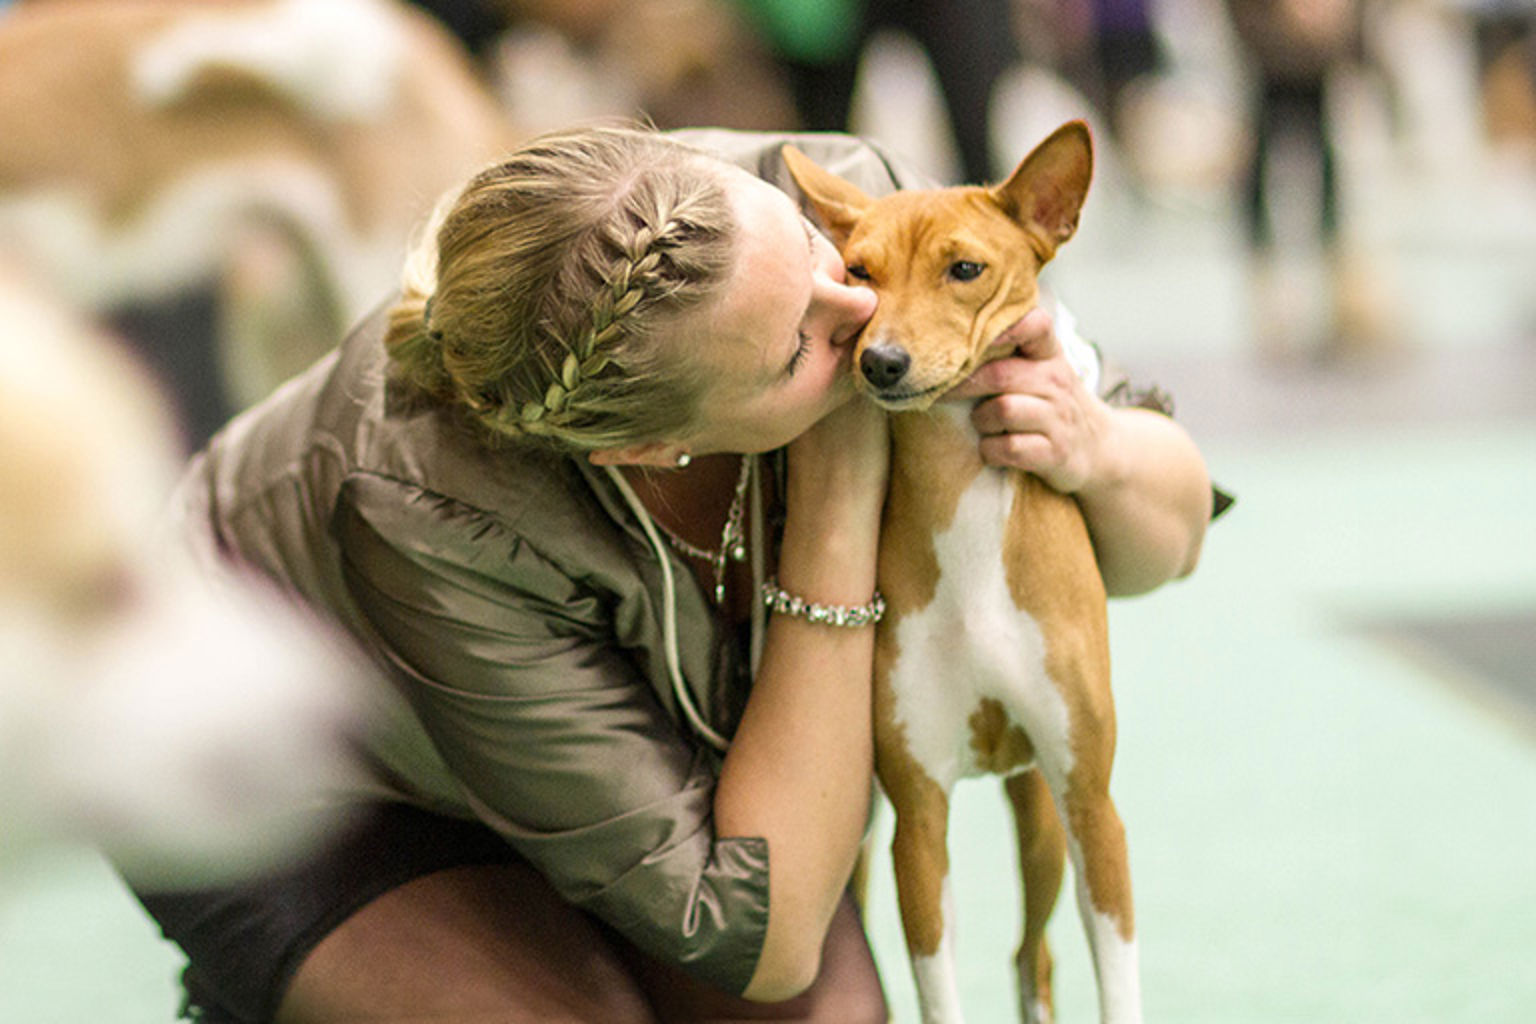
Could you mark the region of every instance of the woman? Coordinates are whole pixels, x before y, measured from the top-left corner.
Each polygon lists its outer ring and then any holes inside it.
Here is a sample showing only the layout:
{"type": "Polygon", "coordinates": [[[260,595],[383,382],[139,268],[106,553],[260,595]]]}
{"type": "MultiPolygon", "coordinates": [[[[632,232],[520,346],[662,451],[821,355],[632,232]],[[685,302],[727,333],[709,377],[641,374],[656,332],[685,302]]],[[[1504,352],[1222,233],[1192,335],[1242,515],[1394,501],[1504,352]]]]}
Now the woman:
{"type": "MultiPolygon", "coordinates": [[[[869,808],[872,759],[869,713],[876,542],[887,471],[886,431],[868,402],[851,402],[850,346],[875,304],[785,192],[743,168],[783,183],[776,138],[716,132],[675,136],[597,127],[537,139],[476,178],[444,209],[408,269],[402,297],[359,327],[337,353],[229,427],[195,462],[183,493],[190,530],[213,552],[265,571],[342,623],[389,672],[367,758],[376,798],[327,854],[232,892],[144,895],[147,906],[189,954],[188,993],[204,1021],[885,1020],[878,978],[846,889],[869,808]],[[836,626],[764,611],[763,590],[851,610],[856,624],[836,626]]],[[[1081,497],[1112,590],[1142,590],[1192,569],[1209,512],[1210,488],[1198,452],[1172,420],[1140,409],[1112,409],[1083,388],[1041,314],[1013,329],[1029,356],[994,364],[958,392],[975,398],[987,458],[1032,469],[1081,497]]],[[[797,138],[812,156],[878,194],[910,181],[869,147],[842,136],[797,138]]]]}

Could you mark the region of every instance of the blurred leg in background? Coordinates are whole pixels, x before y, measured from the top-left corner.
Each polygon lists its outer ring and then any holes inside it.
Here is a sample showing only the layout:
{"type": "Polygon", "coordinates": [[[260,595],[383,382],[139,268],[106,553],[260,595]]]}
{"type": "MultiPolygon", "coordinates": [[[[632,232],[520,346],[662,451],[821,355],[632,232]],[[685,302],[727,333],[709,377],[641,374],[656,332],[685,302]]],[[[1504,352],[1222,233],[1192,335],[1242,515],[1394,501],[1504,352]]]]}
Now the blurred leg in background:
{"type": "Polygon", "coordinates": [[[1329,88],[1334,76],[1360,59],[1361,10],[1355,0],[1228,0],[1228,8],[1252,77],[1252,152],[1243,188],[1243,209],[1252,264],[1253,318],[1261,354],[1278,358],[1305,352],[1325,358],[1370,354],[1391,345],[1377,269],[1347,231],[1341,197],[1337,126],[1330,121],[1329,88]],[[1322,336],[1310,337],[1304,285],[1298,286],[1287,266],[1288,256],[1310,244],[1319,248],[1326,276],[1322,336]]]}
{"type": "Polygon", "coordinates": [[[941,91],[964,183],[981,183],[993,180],[1002,172],[991,146],[991,104],[998,79],[1018,62],[1019,54],[1010,0],[779,0],[753,6],[763,31],[788,70],[802,128],[815,131],[847,131],[860,64],[870,39],[881,30],[896,30],[911,36],[925,51],[941,91]]]}

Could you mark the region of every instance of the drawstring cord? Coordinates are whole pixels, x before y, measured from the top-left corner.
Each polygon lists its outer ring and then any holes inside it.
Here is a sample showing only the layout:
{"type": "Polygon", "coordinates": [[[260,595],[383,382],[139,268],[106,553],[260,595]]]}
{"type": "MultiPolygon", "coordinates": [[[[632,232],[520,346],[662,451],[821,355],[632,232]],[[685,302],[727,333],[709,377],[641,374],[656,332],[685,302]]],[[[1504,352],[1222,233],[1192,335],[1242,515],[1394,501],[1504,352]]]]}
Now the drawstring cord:
{"type": "MultiPolygon", "coordinates": [[[[663,588],[662,624],[664,657],[675,698],[689,724],[709,745],[722,752],[728,748],[729,741],[705,721],[682,674],[677,636],[676,583],[668,548],[648,511],[616,467],[605,466],[606,472],[637,519],[660,563],[663,588]]],[[[754,595],[764,577],[764,551],[762,543],[760,485],[755,456],[744,455],[752,464],[750,475],[752,515],[752,563],[754,595]]],[[[766,613],[759,602],[754,600],[750,628],[751,667],[755,674],[759,658],[766,613]]]]}

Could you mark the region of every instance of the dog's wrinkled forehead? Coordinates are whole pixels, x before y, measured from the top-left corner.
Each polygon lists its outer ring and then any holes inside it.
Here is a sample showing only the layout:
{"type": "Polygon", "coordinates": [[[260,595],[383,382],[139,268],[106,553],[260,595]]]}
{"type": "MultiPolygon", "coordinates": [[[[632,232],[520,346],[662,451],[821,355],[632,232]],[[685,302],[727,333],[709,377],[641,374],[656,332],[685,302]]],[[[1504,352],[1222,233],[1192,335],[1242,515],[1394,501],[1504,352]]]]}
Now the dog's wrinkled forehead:
{"type": "Polygon", "coordinates": [[[862,267],[873,276],[878,268],[888,279],[876,278],[870,282],[878,289],[901,276],[946,272],[954,261],[996,261],[1005,253],[1039,267],[1021,227],[994,203],[983,189],[896,194],[880,200],[863,212],[843,247],[844,258],[851,268],[862,267]]]}

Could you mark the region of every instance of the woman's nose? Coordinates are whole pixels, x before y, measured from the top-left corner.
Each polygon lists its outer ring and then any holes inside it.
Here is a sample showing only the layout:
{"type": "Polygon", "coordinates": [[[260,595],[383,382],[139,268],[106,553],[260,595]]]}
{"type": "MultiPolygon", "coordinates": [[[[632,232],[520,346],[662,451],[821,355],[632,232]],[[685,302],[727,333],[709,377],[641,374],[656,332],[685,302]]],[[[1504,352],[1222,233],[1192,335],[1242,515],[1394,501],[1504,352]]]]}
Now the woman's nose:
{"type": "Polygon", "coordinates": [[[865,286],[853,286],[836,284],[838,317],[837,326],[832,332],[833,343],[839,345],[848,343],[856,339],[875,311],[877,298],[873,290],[865,286]]]}

